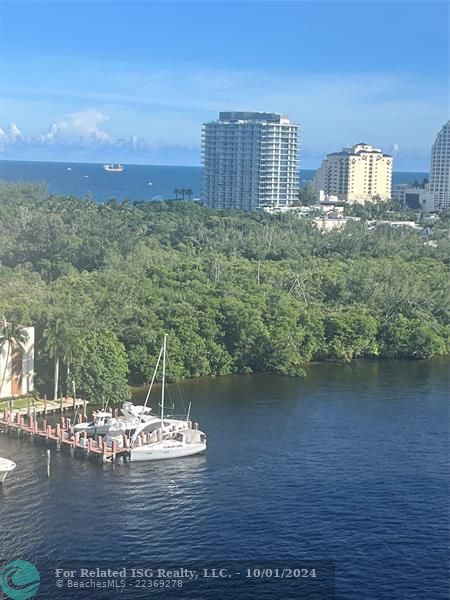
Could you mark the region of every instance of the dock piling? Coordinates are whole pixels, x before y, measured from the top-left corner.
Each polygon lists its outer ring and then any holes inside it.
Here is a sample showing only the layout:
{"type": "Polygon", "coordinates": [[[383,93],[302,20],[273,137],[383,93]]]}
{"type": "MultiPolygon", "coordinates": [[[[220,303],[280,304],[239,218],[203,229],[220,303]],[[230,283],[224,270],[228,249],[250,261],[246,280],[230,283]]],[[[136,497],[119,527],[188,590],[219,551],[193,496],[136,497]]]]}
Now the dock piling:
{"type": "MultiPolygon", "coordinates": [[[[123,446],[116,441],[109,447],[103,437],[99,436],[95,439],[89,438],[86,431],[75,433],[72,421],[69,417],[63,417],[53,426],[44,419],[40,422],[30,410],[30,415],[16,411],[0,411],[0,426],[3,431],[20,437],[21,435],[29,437],[36,441],[41,440],[47,447],[47,473],[50,478],[51,471],[50,448],[56,444],[57,449],[69,448],[70,456],[80,455],[77,451],[82,450],[82,454],[87,455],[91,458],[95,458],[97,462],[104,462],[111,459],[113,463],[121,456],[125,461],[129,452],[129,438],[124,434],[123,439],[123,446]]],[[[53,410],[50,404],[47,409],[53,410]]]]}

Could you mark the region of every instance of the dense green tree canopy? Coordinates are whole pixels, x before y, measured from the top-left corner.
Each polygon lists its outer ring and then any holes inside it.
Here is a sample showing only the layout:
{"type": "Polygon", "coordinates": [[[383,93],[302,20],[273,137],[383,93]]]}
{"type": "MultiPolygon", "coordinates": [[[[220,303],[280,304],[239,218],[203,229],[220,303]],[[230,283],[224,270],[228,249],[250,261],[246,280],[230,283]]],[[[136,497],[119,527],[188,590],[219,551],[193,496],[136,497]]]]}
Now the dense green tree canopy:
{"type": "MultiPolygon", "coordinates": [[[[52,381],[52,357],[61,356],[63,376],[71,366],[77,373],[77,388],[90,395],[98,378],[107,378],[101,362],[118,361],[121,380],[136,384],[149,381],[164,333],[169,332],[170,376],[176,378],[267,370],[298,374],[303,363],[313,360],[350,360],[356,357],[388,356],[422,358],[449,351],[450,316],[448,267],[450,252],[450,220],[447,215],[430,228],[427,238],[417,231],[386,226],[367,229],[365,220],[351,223],[344,229],[323,234],[311,223],[296,216],[209,210],[191,202],[109,202],[99,205],[88,199],[49,197],[42,186],[0,184],[0,313],[8,319],[36,325],[40,361],[37,368],[41,385],[52,381]],[[113,345],[106,351],[106,335],[113,345]],[[88,354],[93,366],[88,372],[88,354]]],[[[116,379],[117,392],[108,391],[115,399],[125,393],[116,379]]],[[[371,209],[366,218],[374,218],[371,209]]]]}
{"type": "Polygon", "coordinates": [[[91,402],[99,403],[104,406],[122,403],[130,398],[130,391],[127,384],[128,368],[128,360],[124,346],[113,332],[105,330],[101,332],[95,332],[85,338],[83,345],[83,351],[74,358],[70,375],[73,379],[79,394],[91,402]]]}

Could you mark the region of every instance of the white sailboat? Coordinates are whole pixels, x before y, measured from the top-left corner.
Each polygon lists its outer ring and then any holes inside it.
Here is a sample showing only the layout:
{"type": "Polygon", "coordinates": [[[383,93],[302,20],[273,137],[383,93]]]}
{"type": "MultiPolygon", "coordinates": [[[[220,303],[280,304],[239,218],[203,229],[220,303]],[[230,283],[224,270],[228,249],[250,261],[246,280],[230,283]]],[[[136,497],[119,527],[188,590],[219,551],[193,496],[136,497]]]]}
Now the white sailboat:
{"type": "Polygon", "coordinates": [[[162,371],[163,369],[161,392],[161,415],[158,423],[148,424],[142,422],[135,432],[131,440],[130,455],[130,461],[146,461],[185,457],[201,453],[206,450],[206,434],[198,429],[193,429],[189,420],[189,412],[186,421],[166,418],[164,414],[165,406],[166,349],[167,343],[167,335],[165,335],[164,340],[155,369],[147,398],[144,406],[146,406],[162,355],[162,371]]]}
{"type": "Polygon", "coordinates": [[[183,429],[169,436],[165,439],[133,446],[130,451],[130,461],[144,461],[170,459],[190,456],[204,452],[206,449],[206,435],[198,429],[183,429]]]}
{"type": "Polygon", "coordinates": [[[8,474],[16,468],[16,464],[12,461],[8,459],[0,457],[0,484],[2,484],[5,480],[8,474]]]}

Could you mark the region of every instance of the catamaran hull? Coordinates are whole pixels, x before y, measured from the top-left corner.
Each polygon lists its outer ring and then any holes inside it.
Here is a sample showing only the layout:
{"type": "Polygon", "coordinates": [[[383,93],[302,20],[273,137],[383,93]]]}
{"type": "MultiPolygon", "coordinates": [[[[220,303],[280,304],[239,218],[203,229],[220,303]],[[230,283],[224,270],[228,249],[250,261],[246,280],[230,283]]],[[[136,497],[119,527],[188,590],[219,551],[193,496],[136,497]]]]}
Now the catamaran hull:
{"type": "Polygon", "coordinates": [[[206,451],[206,443],[201,443],[197,444],[189,444],[185,446],[174,448],[151,448],[151,444],[144,447],[133,448],[130,452],[130,461],[134,462],[141,461],[149,461],[162,460],[186,457],[202,453],[206,451]]]}

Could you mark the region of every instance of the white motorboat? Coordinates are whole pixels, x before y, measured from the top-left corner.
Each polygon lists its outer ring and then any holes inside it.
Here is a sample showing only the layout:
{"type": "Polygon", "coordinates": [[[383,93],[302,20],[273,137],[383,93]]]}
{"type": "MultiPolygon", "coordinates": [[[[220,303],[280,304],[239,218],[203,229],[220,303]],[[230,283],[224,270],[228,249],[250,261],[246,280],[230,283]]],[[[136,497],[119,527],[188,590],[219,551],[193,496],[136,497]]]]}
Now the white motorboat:
{"type": "Polygon", "coordinates": [[[108,172],[122,172],[124,169],[123,165],[119,164],[105,164],[104,166],[103,164],[103,169],[108,172]]]}
{"type": "Polygon", "coordinates": [[[12,461],[8,459],[0,457],[0,484],[2,484],[5,480],[8,474],[16,468],[16,464],[12,461]]]}
{"type": "Polygon", "coordinates": [[[103,410],[94,412],[92,421],[88,422],[80,423],[74,426],[74,432],[87,432],[88,436],[105,435],[110,434],[130,434],[134,432],[140,423],[151,423],[159,420],[156,416],[151,414],[151,409],[143,406],[135,405],[130,402],[125,402],[120,410],[122,415],[116,418],[108,411],[103,410]]]}
{"type": "Polygon", "coordinates": [[[142,422],[135,431],[131,439],[129,457],[130,461],[139,461],[158,460],[183,457],[203,453],[206,449],[206,434],[198,429],[192,429],[191,421],[189,421],[189,410],[186,420],[171,419],[164,416],[165,402],[166,351],[167,335],[165,335],[163,345],[161,349],[144,406],[146,406],[159,365],[162,355],[162,368],[163,372],[161,390],[161,414],[159,422],[149,423],[142,422]]]}

